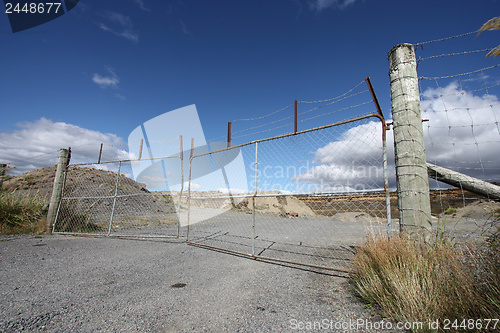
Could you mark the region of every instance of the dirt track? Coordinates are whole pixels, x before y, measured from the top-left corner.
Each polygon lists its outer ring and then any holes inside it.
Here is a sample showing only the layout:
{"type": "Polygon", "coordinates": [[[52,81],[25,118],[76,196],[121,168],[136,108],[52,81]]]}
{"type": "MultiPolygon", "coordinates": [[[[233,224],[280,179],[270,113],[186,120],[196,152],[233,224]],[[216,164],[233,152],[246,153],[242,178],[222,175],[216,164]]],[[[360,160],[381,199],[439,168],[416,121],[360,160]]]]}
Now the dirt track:
{"type": "Polygon", "coordinates": [[[119,332],[288,332],[301,323],[324,321],[330,323],[346,323],[350,320],[377,320],[352,296],[346,279],[289,267],[252,260],[186,245],[177,241],[146,241],[104,238],[76,237],[57,235],[38,238],[29,236],[2,237],[0,244],[0,313],[0,332],[40,331],[57,332],[119,332]]]}

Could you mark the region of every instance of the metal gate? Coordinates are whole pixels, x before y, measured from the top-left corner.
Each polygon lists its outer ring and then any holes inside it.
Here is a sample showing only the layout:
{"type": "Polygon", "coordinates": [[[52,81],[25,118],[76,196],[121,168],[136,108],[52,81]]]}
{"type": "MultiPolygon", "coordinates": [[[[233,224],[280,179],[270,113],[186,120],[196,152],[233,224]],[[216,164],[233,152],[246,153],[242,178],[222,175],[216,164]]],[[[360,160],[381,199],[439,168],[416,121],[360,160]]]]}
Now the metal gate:
{"type": "Polygon", "coordinates": [[[346,264],[353,251],[353,245],[363,240],[370,233],[386,233],[390,223],[390,214],[385,143],[385,120],[380,113],[367,115],[307,130],[260,140],[232,147],[201,153],[192,150],[189,165],[188,209],[186,217],[188,243],[261,259],[278,261],[346,272],[346,264]]]}
{"type": "Polygon", "coordinates": [[[75,164],[66,168],[63,195],[57,212],[56,221],[53,227],[53,232],[58,233],[103,235],[109,236],[172,237],[178,238],[180,231],[179,217],[182,204],[183,187],[182,154],[175,156],[136,160],[81,164],[75,164]]]}

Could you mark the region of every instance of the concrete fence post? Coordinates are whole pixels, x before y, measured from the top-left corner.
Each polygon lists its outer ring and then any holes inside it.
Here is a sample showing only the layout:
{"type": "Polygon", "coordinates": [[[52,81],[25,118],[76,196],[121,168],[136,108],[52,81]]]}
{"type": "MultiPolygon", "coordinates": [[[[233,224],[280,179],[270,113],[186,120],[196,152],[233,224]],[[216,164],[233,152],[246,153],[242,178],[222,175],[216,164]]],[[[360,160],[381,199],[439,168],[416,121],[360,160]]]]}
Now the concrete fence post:
{"type": "Polygon", "coordinates": [[[431,241],[432,228],[428,177],[421,114],[415,52],[413,44],[401,44],[392,48],[389,53],[390,81],[395,152],[398,203],[400,223],[400,231],[415,239],[427,242],[431,241]]]}
{"type": "Polygon", "coordinates": [[[64,183],[64,173],[70,160],[71,153],[71,149],[60,149],[60,154],[55,177],[54,181],[53,190],[50,202],[47,216],[46,229],[46,233],[51,233],[53,225],[55,221],[56,214],[61,200],[64,183]]]}

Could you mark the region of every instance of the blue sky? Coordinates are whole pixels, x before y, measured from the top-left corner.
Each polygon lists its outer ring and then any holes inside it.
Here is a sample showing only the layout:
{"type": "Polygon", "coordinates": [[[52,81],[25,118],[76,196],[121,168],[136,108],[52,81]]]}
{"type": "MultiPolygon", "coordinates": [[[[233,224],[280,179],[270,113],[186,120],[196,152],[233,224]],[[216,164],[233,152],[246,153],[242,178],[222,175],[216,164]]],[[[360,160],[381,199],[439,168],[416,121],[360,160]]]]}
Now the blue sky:
{"type": "MultiPolygon", "coordinates": [[[[0,14],[0,43],[2,50],[0,65],[0,142],[4,161],[13,161],[55,151],[62,147],[84,145],[98,146],[100,142],[118,145],[125,143],[131,131],[146,121],[168,111],[195,104],[207,139],[225,136],[228,121],[264,115],[288,105],[296,99],[310,101],[338,96],[352,88],[369,75],[386,116],[390,119],[390,101],[387,53],[394,45],[405,42],[416,43],[473,31],[493,16],[500,15],[500,0],[467,1],[335,0],[260,0],[251,1],[125,0],[94,1],[80,0],[79,4],[66,15],[45,24],[22,32],[12,33],[6,15],[0,14]]],[[[455,47],[461,51],[495,47],[500,43],[500,31],[459,40],[455,43],[424,46],[422,52],[434,47],[429,55],[439,54],[455,47]]],[[[483,53],[476,67],[468,58],[452,59],[460,69],[450,69],[452,62],[432,62],[424,68],[426,74],[456,72],[498,64],[499,59],[485,58],[483,53]]]]}

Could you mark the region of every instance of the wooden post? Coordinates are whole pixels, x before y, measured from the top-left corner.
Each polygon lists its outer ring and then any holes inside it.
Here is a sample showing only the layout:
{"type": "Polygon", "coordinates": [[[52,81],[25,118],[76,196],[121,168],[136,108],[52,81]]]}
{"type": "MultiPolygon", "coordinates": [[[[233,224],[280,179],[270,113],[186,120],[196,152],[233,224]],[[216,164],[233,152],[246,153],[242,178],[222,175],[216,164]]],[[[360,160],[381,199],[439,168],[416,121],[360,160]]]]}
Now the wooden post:
{"type": "Polygon", "coordinates": [[[231,145],[231,128],[232,122],[228,122],[227,140],[227,147],[228,149],[231,145]]]}
{"type": "Polygon", "coordinates": [[[417,240],[430,241],[432,230],[429,189],[423,131],[421,115],[415,52],[413,44],[401,44],[392,48],[389,54],[391,96],[395,151],[398,203],[400,222],[400,231],[417,240]]]}
{"type": "Polygon", "coordinates": [[[50,202],[47,216],[46,229],[46,233],[52,233],[52,228],[55,221],[56,214],[61,200],[63,187],[64,183],[64,173],[70,160],[71,152],[71,148],[67,149],[61,149],[55,177],[54,181],[53,190],[50,202]]]}
{"type": "Polygon", "coordinates": [[[458,172],[442,167],[427,163],[429,177],[448,184],[454,186],[482,195],[492,200],[500,201],[500,186],[493,184],[484,181],[458,172]]]}
{"type": "Polygon", "coordinates": [[[3,182],[5,174],[6,174],[7,164],[0,164],[0,189],[3,185],[3,182]]]}

